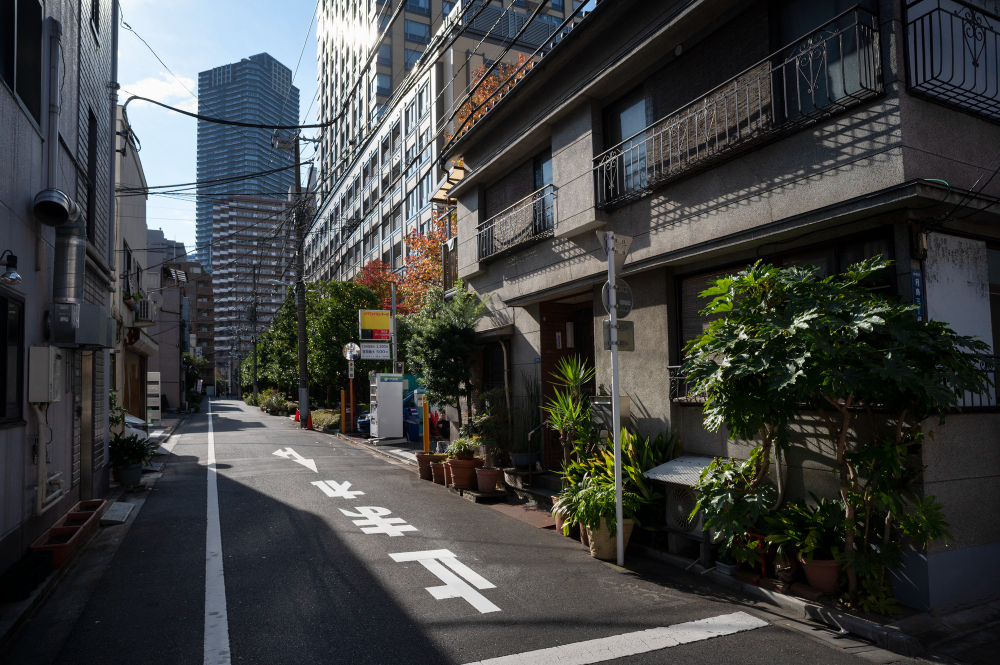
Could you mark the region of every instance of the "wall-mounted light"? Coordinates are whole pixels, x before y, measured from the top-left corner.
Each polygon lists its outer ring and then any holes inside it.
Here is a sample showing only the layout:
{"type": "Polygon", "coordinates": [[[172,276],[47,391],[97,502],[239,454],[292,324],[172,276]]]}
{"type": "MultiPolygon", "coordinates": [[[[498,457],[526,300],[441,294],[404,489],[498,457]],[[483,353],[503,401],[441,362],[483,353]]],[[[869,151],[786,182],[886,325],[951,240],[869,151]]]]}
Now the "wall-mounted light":
{"type": "Polygon", "coordinates": [[[8,257],[6,261],[0,264],[6,267],[6,271],[0,276],[0,283],[12,285],[18,284],[23,280],[17,270],[17,256],[12,253],[11,250],[5,250],[0,256],[1,261],[5,255],[8,257]]]}
{"type": "Polygon", "coordinates": [[[569,321],[565,323],[566,333],[566,348],[570,349],[575,348],[575,337],[574,322],[569,321]]]}

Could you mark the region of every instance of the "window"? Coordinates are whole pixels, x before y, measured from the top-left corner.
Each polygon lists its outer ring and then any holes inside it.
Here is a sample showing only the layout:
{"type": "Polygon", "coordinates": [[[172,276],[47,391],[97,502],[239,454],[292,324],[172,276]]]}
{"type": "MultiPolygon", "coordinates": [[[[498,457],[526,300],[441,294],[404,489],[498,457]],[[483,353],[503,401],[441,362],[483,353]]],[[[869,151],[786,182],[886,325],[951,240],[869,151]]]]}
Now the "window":
{"type": "Polygon", "coordinates": [[[377,64],[392,67],[392,44],[384,44],[379,47],[377,57],[377,64]]]}
{"type": "Polygon", "coordinates": [[[97,179],[98,135],[98,129],[97,120],[92,110],[88,110],[87,178],[86,195],[87,216],[86,223],[87,238],[90,243],[96,244],[96,210],[97,198],[96,183],[97,179]]]}
{"type": "Polygon", "coordinates": [[[0,348],[2,352],[0,356],[0,427],[7,425],[20,424],[22,420],[23,382],[24,367],[23,308],[23,301],[10,296],[4,291],[0,290],[0,348]]]}
{"type": "Polygon", "coordinates": [[[91,0],[91,22],[96,33],[100,34],[100,18],[101,0],[91,0]]]}
{"type": "Polygon", "coordinates": [[[414,42],[421,44],[425,44],[429,43],[430,35],[430,25],[417,21],[406,19],[404,22],[404,31],[405,39],[414,42]]]}
{"type": "Polygon", "coordinates": [[[557,11],[564,11],[564,0],[551,0],[550,5],[551,9],[557,11]]]}
{"type": "Polygon", "coordinates": [[[418,13],[428,16],[430,15],[430,0],[407,0],[406,7],[407,11],[418,13]]]}
{"type": "Polygon", "coordinates": [[[606,183],[610,193],[616,196],[621,193],[640,189],[646,185],[646,143],[644,130],[647,126],[645,94],[640,91],[614,106],[607,112],[606,121],[608,134],[609,148],[620,144],[619,166],[615,181],[606,183]]]}
{"type": "Polygon", "coordinates": [[[42,55],[42,36],[43,16],[41,4],[36,0],[0,0],[0,75],[13,91],[36,122],[41,123],[42,55]]]}
{"type": "Polygon", "coordinates": [[[377,86],[376,88],[377,94],[385,96],[391,95],[392,87],[391,75],[380,73],[376,75],[376,82],[377,86]]]}
{"type": "Polygon", "coordinates": [[[455,2],[444,0],[443,5],[443,12],[445,16],[449,15],[454,7],[455,2]]]}
{"type": "Polygon", "coordinates": [[[408,71],[415,65],[422,55],[421,51],[409,49],[404,49],[404,62],[405,70],[408,71]]]}

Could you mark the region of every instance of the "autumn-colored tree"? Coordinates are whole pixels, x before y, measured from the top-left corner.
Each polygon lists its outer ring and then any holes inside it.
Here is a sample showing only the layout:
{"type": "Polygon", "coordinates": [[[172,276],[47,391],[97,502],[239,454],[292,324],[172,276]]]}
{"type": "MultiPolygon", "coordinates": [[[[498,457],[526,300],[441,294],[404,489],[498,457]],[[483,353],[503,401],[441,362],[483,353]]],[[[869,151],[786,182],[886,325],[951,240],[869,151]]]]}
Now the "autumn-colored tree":
{"type": "MultiPolygon", "coordinates": [[[[502,62],[483,80],[490,66],[485,64],[472,73],[472,82],[473,94],[459,109],[455,116],[454,133],[460,135],[465,133],[509,92],[534,66],[534,60],[528,60],[526,55],[520,54],[516,63],[502,62]]],[[[449,140],[452,133],[448,133],[449,140]]]]}
{"type": "Polygon", "coordinates": [[[454,207],[435,206],[430,223],[426,232],[421,234],[417,229],[412,229],[405,239],[409,254],[401,287],[401,304],[408,312],[416,312],[420,310],[428,289],[442,287],[442,245],[449,237],[449,229],[454,229],[456,213],[454,207]]]}
{"type": "Polygon", "coordinates": [[[377,259],[367,263],[353,280],[357,284],[367,287],[375,292],[383,309],[389,309],[391,305],[391,285],[396,284],[399,290],[400,279],[399,275],[392,271],[391,265],[381,260],[377,259]]]}

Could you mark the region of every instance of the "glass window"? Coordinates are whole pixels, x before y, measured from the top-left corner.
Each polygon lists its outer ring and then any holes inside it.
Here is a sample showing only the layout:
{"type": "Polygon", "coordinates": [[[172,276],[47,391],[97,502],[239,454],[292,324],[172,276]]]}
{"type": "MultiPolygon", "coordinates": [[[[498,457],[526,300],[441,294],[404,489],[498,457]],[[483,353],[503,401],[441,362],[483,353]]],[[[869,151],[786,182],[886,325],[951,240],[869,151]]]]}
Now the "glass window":
{"type": "Polygon", "coordinates": [[[449,15],[454,7],[455,2],[444,0],[443,5],[443,12],[445,16],[449,15]]]}
{"type": "Polygon", "coordinates": [[[407,40],[422,44],[428,44],[430,37],[430,25],[417,21],[406,19],[404,21],[404,33],[407,40]]]}
{"type": "Polygon", "coordinates": [[[4,315],[0,328],[0,401],[0,425],[22,421],[24,354],[23,331],[23,303],[0,293],[0,314],[4,315]]]}
{"type": "Polygon", "coordinates": [[[36,122],[40,122],[41,106],[42,66],[42,34],[43,16],[41,4],[36,0],[4,0],[0,5],[0,74],[24,105],[36,122]]]}
{"type": "Polygon", "coordinates": [[[409,71],[416,63],[420,58],[423,52],[410,49],[404,49],[405,70],[409,71]]]}
{"type": "Polygon", "coordinates": [[[606,194],[609,200],[642,188],[646,185],[646,144],[644,130],[647,126],[645,93],[639,92],[611,108],[607,115],[607,120],[609,147],[618,146],[618,151],[614,158],[619,162],[614,179],[607,181],[606,186],[609,190],[606,194]]]}
{"type": "Polygon", "coordinates": [[[406,10],[412,12],[423,14],[429,16],[430,14],[430,0],[407,0],[406,6],[406,10]]]}
{"type": "Polygon", "coordinates": [[[392,44],[384,44],[379,47],[377,57],[377,64],[392,67],[392,44]]]}
{"type": "Polygon", "coordinates": [[[391,95],[392,85],[391,75],[380,73],[376,75],[377,94],[385,96],[391,95]]]}

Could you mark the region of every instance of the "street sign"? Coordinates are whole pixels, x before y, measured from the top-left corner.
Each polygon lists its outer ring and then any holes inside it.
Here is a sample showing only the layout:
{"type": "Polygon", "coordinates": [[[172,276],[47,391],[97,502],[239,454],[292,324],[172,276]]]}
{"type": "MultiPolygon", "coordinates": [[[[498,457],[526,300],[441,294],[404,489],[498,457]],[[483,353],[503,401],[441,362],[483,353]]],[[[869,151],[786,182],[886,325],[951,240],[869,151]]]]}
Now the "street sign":
{"type": "MultiPolygon", "coordinates": [[[[616,286],[617,316],[622,318],[626,317],[631,313],[633,306],[633,299],[631,290],[625,281],[619,278],[616,282],[616,286]]],[[[609,296],[609,282],[606,281],[602,291],[602,301],[605,309],[610,315],[609,296]]]]}
{"type": "Polygon", "coordinates": [[[359,310],[359,332],[361,340],[380,340],[389,341],[391,338],[392,322],[392,312],[387,310],[359,310]]]}
{"type": "Polygon", "coordinates": [[[355,376],[354,365],[354,361],[349,359],[348,363],[348,367],[349,379],[353,379],[355,376]]]}
{"type": "MultiPolygon", "coordinates": [[[[631,352],[635,350],[634,335],[634,322],[621,320],[617,320],[617,327],[618,350],[622,352],[631,352]]],[[[605,350],[611,350],[610,327],[610,319],[603,319],[603,338],[605,350]]]]}
{"type": "Polygon", "coordinates": [[[367,360],[391,360],[390,344],[387,342],[361,342],[360,346],[361,350],[361,358],[367,360]]]}
{"type": "Polygon", "coordinates": [[[345,359],[349,361],[357,360],[361,358],[362,352],[361,348],[357,343],[349,342],[343,346],[342,352],[345,359]]]}
{"type": "Polygon", "coordinates": [[[615,275],[619,275],[630,248],[633,241],[633,237],[606,231],[597,231],[597,236],[603,249],[608,253],[608,236],[612,236],[612,245],[611,250],[614,255],[614,269],[615,275]]]}

